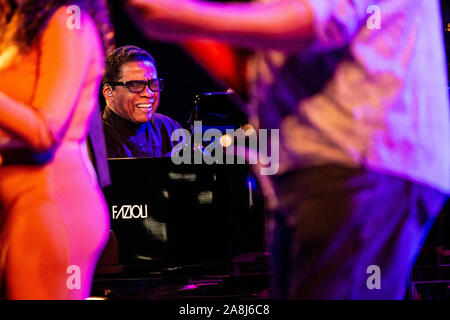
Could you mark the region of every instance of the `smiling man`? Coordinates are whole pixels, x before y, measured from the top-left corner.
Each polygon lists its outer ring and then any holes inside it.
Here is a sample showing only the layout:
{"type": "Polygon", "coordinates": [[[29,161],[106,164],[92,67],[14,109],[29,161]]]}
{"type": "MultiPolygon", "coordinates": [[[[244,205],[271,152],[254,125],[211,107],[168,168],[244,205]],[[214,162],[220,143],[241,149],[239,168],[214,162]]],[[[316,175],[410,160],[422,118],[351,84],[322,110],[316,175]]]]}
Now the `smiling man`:
{"type": "Polygon", "coordinates": [[[143,49],[133,46],[124,46],[116,49],[107,57],[106,68],[103,78],[103,95],[106,101],[106,105],[103,115],[103,122],[108,155],[109,158],[148,157],[156,157],[169,156],[173,146],[171,139],[172,132],[181,127],[176,121],[164,115],[156,113],[160,99],[160,94],[163,84],[163,80],[158,78],[155,61],[151,55],[143,49]]]}

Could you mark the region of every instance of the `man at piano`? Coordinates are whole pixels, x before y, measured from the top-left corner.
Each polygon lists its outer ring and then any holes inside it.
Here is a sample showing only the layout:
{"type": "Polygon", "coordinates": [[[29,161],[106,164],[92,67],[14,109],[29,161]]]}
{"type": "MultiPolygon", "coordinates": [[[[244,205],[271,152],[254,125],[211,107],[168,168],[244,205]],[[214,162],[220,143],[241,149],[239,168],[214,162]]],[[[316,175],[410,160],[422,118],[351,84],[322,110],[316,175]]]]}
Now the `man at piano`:
{"type": "Polygon", "coordinates": [[[169,117],[156,112],[160,99],[160,92],[163,86],[163,80],[158,78],[155,60],[148,52],[135,46],[123,46],[114,50],[107,58],[102,84],[103,84],[102,92],[106,102],[106,106],[102,116],[106,142],[108,158],[153,157],[162,157],[169,156],[173,147],[171,136],[174,130],[181,128],[180,124],[169,117]]]}

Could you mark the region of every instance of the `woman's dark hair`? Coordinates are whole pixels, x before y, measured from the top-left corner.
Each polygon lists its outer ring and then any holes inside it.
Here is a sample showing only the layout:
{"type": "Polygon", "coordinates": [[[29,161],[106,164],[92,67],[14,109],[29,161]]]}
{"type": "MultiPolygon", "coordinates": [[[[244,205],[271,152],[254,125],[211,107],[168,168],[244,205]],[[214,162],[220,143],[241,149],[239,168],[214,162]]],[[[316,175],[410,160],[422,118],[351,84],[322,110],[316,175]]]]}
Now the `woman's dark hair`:
{"type": "Polygon", "coordinates": [[[97,0],[93,1],[83,0],[27,0],[22,4],[18,6],[14,0],[0,0],[0,7],[2,10],[0,13],[0,45],[1,43],[1,37],[5,32],[8,23],[14,15],[17,15],[17,25],[11,40],[19,49],[21,53],[26,53],[40,38],[54,12],[64,5],[77,5],[91,16],[95,23],[100,34],[102,41],[105,55],[109,54],[114,48],[114,30],[111,23],[109,15],[109,11],[105,0],[97,0]]]}
{"type": "Polygon", "coordinates": [[[121,47],[117,48],[107,57],[106,62],[105,70],[102,81],[103,85],[109,82],[113,82],[118,80],[121,76],[122,67],[125,63],[137,61],[150,61],[156,69],[155,61],[153,57],[145,50],[135,46],[128,45],[121,47]]]}

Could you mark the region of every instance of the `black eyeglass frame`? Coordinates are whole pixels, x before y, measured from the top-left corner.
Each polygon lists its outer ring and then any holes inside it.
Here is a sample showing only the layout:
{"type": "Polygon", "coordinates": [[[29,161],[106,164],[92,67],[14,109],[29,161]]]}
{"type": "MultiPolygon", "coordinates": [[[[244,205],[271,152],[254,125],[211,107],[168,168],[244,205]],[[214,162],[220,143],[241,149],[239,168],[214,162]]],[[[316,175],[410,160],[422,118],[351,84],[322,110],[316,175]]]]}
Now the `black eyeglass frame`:
{"type": "Polygon", "coordinates": [[[164,79],[150,79],[146,81],[142,80],[134,80],[123,82],[107,82],[107,84],[114,86],[118,85],[127,87],[130,92],[135,93],[139,93],[143,92],[148,86],[153,92],[158,91],[162,91],[164,84],[164,79]],[[141,84],[145,84],[145,85],[142,90],[137,91],[133,91],[131,88],[131,83],[136,83],[136,82],[141,84]],[[153,89],[152,86],[157,80],[159,84],[159,85],[158,89],[153,89]]]}

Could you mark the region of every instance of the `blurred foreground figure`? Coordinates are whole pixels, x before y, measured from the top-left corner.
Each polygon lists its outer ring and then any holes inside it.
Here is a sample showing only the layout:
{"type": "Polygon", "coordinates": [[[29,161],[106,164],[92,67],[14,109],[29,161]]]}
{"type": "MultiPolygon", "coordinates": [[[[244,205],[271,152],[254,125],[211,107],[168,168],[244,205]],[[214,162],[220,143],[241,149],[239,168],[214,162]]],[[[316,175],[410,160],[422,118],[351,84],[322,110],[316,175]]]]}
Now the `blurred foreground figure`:
{"type": "MultiPolygon", "coordinates": [[[[197,37],[220,41],[252,51],[246,72],[249,98],[249,115],[257,128],[280,129],[280,171],[270,177],[276,201],[268,198],[275,222],[271,240],[274,273],[273,292],[275,298],[300,299],[403,299],[409,273],[426,235],[443,205],[450,188],[449,166],[450,162],[449,116],[441,15],[438,0],[423,1],[405,0],[281,0],[226,4],[188,0],[128,0],[129,11],[147,36],[163,40],[183,42],[197,37]]],[[[242,83],[239,79],[228,80],[231,85],[242,83]]]]}
{"type": "Polygon", "coordinates": [[[104,65],[104,57],[113,36],[109,25],[109,15],[103,2],[75,1],[10,1],[0,0],[0,120],[1,138],[0,151],[2,158],[0,169],[0,272],[2,299],[83,299],[89,296],[93,274],[99,256],[107,240],[109,225],[108,213],[94,169],[88,156],[86,139],[90,120],[97,105],[99,88],[104,65]],[[103,39],[97,30],[102,30],[103,39]]]}

